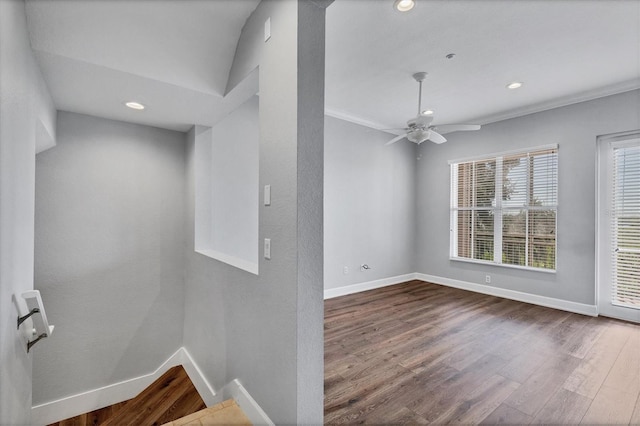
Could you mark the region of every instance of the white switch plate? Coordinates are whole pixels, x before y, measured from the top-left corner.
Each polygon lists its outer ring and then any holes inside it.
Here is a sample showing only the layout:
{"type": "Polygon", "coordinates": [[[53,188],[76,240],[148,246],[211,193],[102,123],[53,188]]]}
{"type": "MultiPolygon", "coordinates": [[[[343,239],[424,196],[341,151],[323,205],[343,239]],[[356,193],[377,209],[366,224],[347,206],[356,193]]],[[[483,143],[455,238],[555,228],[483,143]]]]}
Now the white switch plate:
{"type": "Polygon", "coordinates": [[[271,242],[269,238],[265,238],[264,241],[264,258],[268,260],[271,259],[271,252],[270,254],[271,248],[271,242]]]}
{"type": "Polygon", "coordinates": [[[270,206],[271,204],[271,186],[269,185],[265,185],[264,190],[264,205],[266,206],[270,206]]]}
{"type": "Polygon", "coordinates": [[[265,21],[264,28],[264,39],[266,43],[270,38],[271,36],[271,26],[270,17],[265,21]]]}

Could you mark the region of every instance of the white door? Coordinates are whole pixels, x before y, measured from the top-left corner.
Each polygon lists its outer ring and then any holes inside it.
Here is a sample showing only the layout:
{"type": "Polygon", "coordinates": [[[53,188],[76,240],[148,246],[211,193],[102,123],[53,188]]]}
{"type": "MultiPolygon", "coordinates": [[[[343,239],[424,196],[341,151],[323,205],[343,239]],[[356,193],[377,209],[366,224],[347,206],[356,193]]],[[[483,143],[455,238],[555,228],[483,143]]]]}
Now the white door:
{"type": "Polygon", "coordinates": [[[599,140],[598,155],[598,234],[597,267],[598,307],[600,315],[640,322],[640,133],[636,133],[611,137],[604,137],[599,140]]]}

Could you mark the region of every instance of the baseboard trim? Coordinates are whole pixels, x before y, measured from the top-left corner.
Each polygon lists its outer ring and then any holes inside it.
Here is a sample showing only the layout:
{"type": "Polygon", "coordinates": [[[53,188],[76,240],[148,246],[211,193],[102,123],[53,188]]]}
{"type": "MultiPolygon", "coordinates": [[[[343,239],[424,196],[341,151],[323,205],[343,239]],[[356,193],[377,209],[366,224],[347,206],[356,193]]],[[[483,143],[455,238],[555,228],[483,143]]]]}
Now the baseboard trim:
{"type": "Polygon", "coordinates": [[[222,395],[217,393],[211,384],[210,384],[201,370],[185,347],[180,348],[183,357],[182,364],[187,374],[208,408],[222,401],[222,395]]]}
{"type": "Polygon", "coordinates": [[[274,426],[274,424],[267,415],[249,393],[241,384],[237,378],[226,385],[223,390],[224,399],[233,398],[245,414],[254,425],[263,425],[274,426]]]}
{"type": "Polygon", "coordinates": [[[329,299],[350,294],[352,294],[379,288],[397,284],[416,279],[416,273],[411,273],[372,281],[371,281],[334,288],[324,290],[324,300],[329,299]]]}
{"type": "Polygon", "coordinates": [[[181,347],[152,373],[113,384],[32,407],[32,423],[38,425],[45,425],[76,416],[130,399],[134,397],[160,377],[171,368],[182,364],[207,406],[213,405],[221,400],[213,388],[208,382],[193,359],[185,348],[181,347]]]}
{"type": "Polygon", "coordinates": [[[597,306],[585,304],[553,298],[527,293],[463,281],[419,273],[415,274],[416,279],[446,286],[509,299],[571,312],[591,316],[598,316],[598,311],[597,306]]]}

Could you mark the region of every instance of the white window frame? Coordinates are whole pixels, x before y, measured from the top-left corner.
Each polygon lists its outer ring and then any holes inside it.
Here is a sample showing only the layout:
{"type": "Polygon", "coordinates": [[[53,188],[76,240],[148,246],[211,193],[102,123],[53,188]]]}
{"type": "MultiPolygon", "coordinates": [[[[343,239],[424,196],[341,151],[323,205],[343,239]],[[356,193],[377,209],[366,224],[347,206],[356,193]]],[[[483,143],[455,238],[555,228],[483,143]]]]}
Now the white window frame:
{"type": "MultiPolygon", "coordinates": [[[[471,263],[481,264],[549,273],[556,273],[558,256],[557,251],[558,232],[557,232],[559,201],[553,206],[538,207],[534,206],[523,206],[527,211],[542,210],[555,210],[555,228],[554,269],[533,267],[525,265],[517,265],[502,263],[502,216],[503,207],[502,203],[503,159],[508,156],[521,155],[559,148],[559,144],[551,144],[536,147],[506,151],[480,156],[463,158],[449,161],[450,173],[450,260],[471,263]],[[458,208],[456,205],[458,182],[458,177],[455,171],[458,164],[474,161],[496,161],[495,194],[495,205],[490,208],[484,207],[458,208]],[[493,228],[494,236],[494,256],[492,261],[457,256],[458,250],[458,236],[457,215],[459,211],[489,210],[488,209],[500,214],[493,214],[494,220],[493,228]]],[[[556,182],[556,195],[558,198],[559,175],[556,182]]],[[[525,244],[526,256],[528,260],[528,244],[525,244]]],[[[524,234],[528,236],[528,221],[524,234]]],[[[525,199],[530,200],[528,192],[525,199]]],[[[527,185],[527,193],[530,185],[527,185]]]]}

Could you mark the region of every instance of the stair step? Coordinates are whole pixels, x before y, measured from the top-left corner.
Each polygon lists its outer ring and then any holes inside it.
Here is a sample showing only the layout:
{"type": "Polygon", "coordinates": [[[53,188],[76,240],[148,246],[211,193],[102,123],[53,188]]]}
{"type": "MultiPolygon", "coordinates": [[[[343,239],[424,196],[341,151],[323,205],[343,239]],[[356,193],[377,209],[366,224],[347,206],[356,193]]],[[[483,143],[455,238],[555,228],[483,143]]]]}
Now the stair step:
{"type": "Polygon", "coordinates": [[[189,415],[165,424],[162,426],[180,426],[235,425],[245,425],[250,426],[252,424],[241,409],[233,399],[229,399],[213,406],[199,411],[189,415]]]}
{"type": "Polygon", "coordinates": [[[106,426],[120,426],[124,425],[149,426],[156,425],[174,420],[206,407],[202,399],[195,389],[186,372],[182,366],[176,366],[169,370],[137,396],[129,401],[116,413],[101,425],[106,426]]]}

